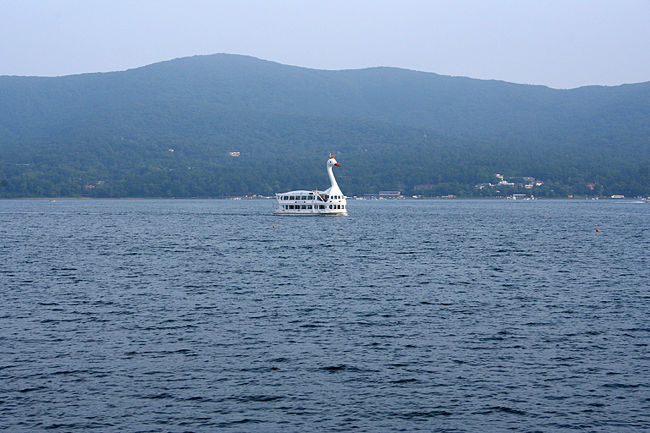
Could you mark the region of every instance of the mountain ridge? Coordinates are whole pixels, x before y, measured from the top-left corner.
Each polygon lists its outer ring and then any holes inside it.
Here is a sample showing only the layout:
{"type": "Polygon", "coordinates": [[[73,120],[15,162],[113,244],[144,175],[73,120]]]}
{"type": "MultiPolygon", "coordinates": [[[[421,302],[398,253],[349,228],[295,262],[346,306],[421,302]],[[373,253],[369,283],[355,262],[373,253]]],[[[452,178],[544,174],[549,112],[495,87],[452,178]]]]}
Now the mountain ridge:
{"type": "Polygon", "coordinates": [[[284,67],[315,71],[332,72],[361,71],[379,69],[389,69],[401,71],[406,71],[443,77],[465,79],[476,81],[505,83],[520,86],[540,87],[552,90],[564,91],[596,87],[605,88],[609,88],[640,84],[650,83],[650,81],[644,81],[611,85],[607,84],[590,84],[569,88],[558,88],[550,86],[544,84],[511,82],[506,80],[493,78],[477,78],[464,75],[447,75],[434,72],[395,66],[381,65],[356,68],[329,69],[325,68],[316,68],[290,64],[284,64],[279,62],[250,55],[229,53],[221,52],[222,53],[204,54],[200,54],[178,57],[123,69],[75,73],[59,75],[32,75],[0,74],[0,78],[33,78],[42,79],[73,77],[89,75],[101,75],[128,72],[179,61],[184,61],[190,59],[199,59],[220,56],[247,59],[276,65],[284,67]]]}

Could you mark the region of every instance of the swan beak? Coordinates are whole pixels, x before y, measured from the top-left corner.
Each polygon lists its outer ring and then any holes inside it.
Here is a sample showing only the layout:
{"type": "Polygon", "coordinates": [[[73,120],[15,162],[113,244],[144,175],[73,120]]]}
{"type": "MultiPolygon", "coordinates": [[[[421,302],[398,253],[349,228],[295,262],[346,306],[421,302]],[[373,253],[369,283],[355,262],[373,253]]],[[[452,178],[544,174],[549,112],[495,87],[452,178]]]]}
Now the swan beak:
{"type": "Polygon", "coordinates": [[[340,166],[340,165],[338,162],[333,165],[335,166],[340,166]]]}

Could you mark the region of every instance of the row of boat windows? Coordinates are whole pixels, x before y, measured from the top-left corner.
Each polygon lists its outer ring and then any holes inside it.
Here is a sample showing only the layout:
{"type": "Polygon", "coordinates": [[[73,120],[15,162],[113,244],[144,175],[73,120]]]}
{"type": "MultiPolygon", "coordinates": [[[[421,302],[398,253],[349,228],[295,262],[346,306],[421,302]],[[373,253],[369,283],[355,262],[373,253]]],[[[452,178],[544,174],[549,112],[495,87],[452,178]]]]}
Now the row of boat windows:
{"type": "Polygon", "coordinates": [[[284,196],[283,195],[282,200],[313,200],[313,195],[309,195],[311,196],[284,196]]]}
{"type": "MultiPolygon", "coordinates": [[[[309,196],[282,196],[281,200],[313,200],[314,196],[310,194],[309,196]]],[[[335,195],[330,197],[332,199],[342,199],[345,197],[341,196],[335,195]]]]}
{"type": "MultiPolygon", "coordinates": [[[[291,210],[296,209],[326,209],[326,206],[324,205],[282,205],[282,208],[291,210]]],[[[329,205],[329,209],[345,209],[345,205],[329,205]]]]}

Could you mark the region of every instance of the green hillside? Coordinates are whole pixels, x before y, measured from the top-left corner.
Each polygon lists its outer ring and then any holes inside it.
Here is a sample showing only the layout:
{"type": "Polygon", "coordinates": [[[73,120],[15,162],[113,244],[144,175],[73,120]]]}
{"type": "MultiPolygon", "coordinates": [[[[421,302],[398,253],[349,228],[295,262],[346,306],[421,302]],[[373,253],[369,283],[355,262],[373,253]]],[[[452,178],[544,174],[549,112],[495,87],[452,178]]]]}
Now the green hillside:
{"type": "Polygon", "coordinates": [[[468,196],[504,194],[509,189],[476,189],[475,184],[494,182],[494,172],[511,178],[532,177],[545,182],[534,190],[537,195],[600,194],[650,195],[650,82],[612,87],[592,86],[569,90],[454,77],[390,68],[338,71],[325,71],[288,66],[243,56],[221,54],[178,59],[127,71],[48,78],[0,76],[0,197],[58,196],[137,197],[209,197],[248,194],[270,194],[276,191],[328,186],[323,164],[328,153],[334,151],[343,166],[337,173],[341,187],[347,195],[371,193],[384,189],[398,189],[405,193],[433,195],[455,194],[468,196]],[[231,151],[241,152],[239,157],[228,156],[231,151]]]}

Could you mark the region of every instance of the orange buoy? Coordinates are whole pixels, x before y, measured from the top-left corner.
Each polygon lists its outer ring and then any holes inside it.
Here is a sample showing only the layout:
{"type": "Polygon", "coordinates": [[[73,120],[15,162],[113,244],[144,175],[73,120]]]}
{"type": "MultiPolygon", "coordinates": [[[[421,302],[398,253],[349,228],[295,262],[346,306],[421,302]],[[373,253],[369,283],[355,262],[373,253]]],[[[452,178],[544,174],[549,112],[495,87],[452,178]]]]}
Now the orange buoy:
{"type": "Polygon", "coordinates": [[[597,232],[599,232],[599,229],[594,230],[597,232]]]}

